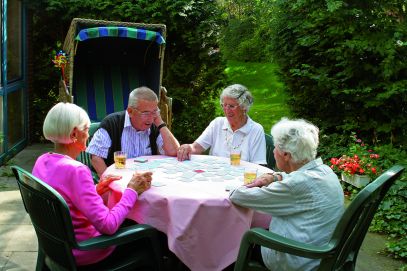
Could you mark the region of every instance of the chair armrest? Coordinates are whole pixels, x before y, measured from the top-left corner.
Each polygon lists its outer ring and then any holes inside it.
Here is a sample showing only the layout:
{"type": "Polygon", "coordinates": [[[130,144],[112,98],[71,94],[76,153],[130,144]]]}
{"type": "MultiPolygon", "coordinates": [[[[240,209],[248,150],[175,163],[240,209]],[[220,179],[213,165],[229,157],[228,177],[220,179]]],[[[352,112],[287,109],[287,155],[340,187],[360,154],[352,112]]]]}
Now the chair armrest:
{"type": "Polygon", "coordinates": [[[78,243],[76,248],[83,250],[89,250],[97,248],[103,248],[115,245],[119,245],[128,243],[139,239],[146,238],[152,239],[153,243],[153,246],[158,245],[157,233],[156,229],[148,225],[144,224],[139,224],[137,225],[120,228],[115,234],[111,235],[103,235],[92,238],[78,243]]]}
{"type": "MultiPolygon", "coordinates": [[[[287,253],[303,257],[309,258],[320,259],[328,257],[333,254],[333,248],[335,247],[333,244],[329,243],[323,246],[317,246],[300,242],[290,239],[284,237],[261,228],[254,228],[247,232],[246,232],[243,238],[242,243],[241,249],[249,249],[250,244],[255,244],[272,249],[278,251],[287,253]]],[[[239,256],[240,258],[240,251],[239,256]]]]}

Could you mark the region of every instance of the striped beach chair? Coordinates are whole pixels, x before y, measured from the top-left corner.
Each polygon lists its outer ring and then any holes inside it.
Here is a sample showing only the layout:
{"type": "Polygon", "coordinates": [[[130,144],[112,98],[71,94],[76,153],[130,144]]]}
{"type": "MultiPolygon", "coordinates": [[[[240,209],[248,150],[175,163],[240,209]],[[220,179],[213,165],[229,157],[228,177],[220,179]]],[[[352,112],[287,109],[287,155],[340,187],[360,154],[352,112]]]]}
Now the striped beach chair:
{"type": "Polygon", "coordinates": [[[108,114],[123,110],[127,107],[129,93],[134,89],[140,86],[146,86],[152,89],[160,99],[160,107],[164,121],[171,127],[171,98],[167,97],[166,89],[161,86],[166,29],[165,25],[159,24],[146,24],[108,21],[94,20],[75,18],[72,22],[64,44],[64,49],[68,56],[69,61],[65,71],[66,76],[65,80],[61,80],[59,97],[61,101],[72,102],[84,108],[93,122],[99,122],[108,114]]]}

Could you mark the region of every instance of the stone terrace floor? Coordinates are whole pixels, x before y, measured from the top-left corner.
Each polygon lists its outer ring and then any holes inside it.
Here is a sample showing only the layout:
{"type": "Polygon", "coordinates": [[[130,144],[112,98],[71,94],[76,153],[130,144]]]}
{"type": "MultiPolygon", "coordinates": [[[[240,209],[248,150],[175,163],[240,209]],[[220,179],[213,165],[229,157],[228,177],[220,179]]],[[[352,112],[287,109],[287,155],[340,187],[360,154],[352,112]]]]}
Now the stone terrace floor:
{"type": "MultiPolygon", "coordinates": [[[[14,176],[9,176],[11,172],[7,166],[0,168],[0,175],[7,175],[0,177],[0,271],[9,270],[25,270],[30,271],[35,269],[38,246],[35,232],[31,224],[29,216],[26,214],[14,176]]],[[[361,271],[397,271],[403,264],[403,262],[395,260],[381,253],[385,247],[386,237],[381,235],[369,233],[365,239],[359,254],[356,270],[361,271]]],[[[48,144],[34,144],[27,147],[15,156],[9,164],[19,165],[30,172],[37,157],[43,153],[52,150],[52,145],[48,144]]]]}

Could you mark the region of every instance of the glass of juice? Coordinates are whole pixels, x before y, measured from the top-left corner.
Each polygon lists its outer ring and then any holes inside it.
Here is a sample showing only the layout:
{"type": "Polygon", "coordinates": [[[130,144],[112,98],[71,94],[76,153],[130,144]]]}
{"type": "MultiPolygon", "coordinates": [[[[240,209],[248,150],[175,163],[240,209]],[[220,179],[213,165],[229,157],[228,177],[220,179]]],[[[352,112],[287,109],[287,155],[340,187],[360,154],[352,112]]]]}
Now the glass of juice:
{"type": "Polygon", "coordinates": [[[244,184],[249,184],[253,182],[253,180],[255,180],[257,176],[257,168],[251,167],[246,167],[244,173],[244,184]]]}
{"type": "Polygon", "coordinates": [[[115,167],[118,169],[124,169],[126,166],[126,162],[127,156],[125,152],[121,151],[117,151],[115,152],[114,153],[114,157],[115,167]]]}
{"type": "Polygon", "coordinates": [[[240,165],[241,155],[241,151],[239,150],[231,150],[230,155],[230,164],[234,166],[238,166],[240,165]]]}

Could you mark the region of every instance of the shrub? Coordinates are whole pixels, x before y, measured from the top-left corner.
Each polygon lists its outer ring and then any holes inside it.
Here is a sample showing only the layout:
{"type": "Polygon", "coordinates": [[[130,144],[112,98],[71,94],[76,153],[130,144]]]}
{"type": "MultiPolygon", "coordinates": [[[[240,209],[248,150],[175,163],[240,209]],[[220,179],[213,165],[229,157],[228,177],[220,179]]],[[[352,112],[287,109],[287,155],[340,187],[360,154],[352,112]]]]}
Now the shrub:
{"type": "Polygon", "coordinates": [[[276,33],[272,40],[274,58],[280,67],[290,97],[289,104],[296,115],[314,122],[332,132],[349,131],[357,130],[376,140],[380,139],[405,146],[407,121],[406,114],[407,94],[407,38],[406,9],[405,0],[387,1],[343,1],[339,0],[315,1],[309,0],[293,1],[277,0],[275,18],[272,28],[276,33]]]}

